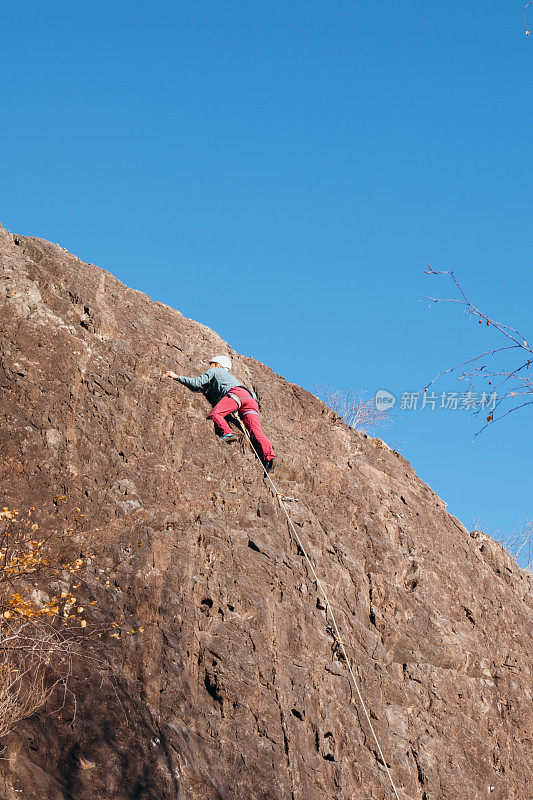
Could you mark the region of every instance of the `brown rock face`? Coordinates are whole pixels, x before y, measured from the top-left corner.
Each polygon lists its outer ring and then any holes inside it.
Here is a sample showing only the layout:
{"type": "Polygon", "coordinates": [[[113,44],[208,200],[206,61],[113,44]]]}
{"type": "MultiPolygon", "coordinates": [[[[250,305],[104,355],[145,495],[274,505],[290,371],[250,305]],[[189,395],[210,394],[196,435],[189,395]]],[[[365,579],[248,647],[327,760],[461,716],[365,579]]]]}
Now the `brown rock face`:
{"type": "MultiPolygon", "coordinates": [[[[357,698],[352,696],[346,670],[308,569],[251,451],[219,443],[205,418],[209,408],[205,398],[162,376],[166,369],[191,375],[201,372],[208,356],[227,347],[214,332],[43,240],[13,236],[0,229],[2,343],[0,352],[2,505],[36,509],[43,530],[58,530],[76,515],[83,521],[70,535],[71,553],[84,559],[76,591],[92,622],[104,627],[119,621],[120,640],[105,633],[100,641],[113,673],[104,676],[89,663],[79,666],[72,685],[77,699],[55,714],[45,711],[24,722],[8,737],[0,766],[0,797],[10,800],[258,800],[389,799],[394,795],[357,698]]],[[[400,798],[424,800],[531,799],[532,717],[532,581],[484,533],[468,533],[399,453],[344,426],[319,400],[252,359],[232,353],[235,373],[261,390],[263,425],[282,461],[274,478],[281,492],[299,501],[289,503],[294,522],[326,587],[400,798]]]]}

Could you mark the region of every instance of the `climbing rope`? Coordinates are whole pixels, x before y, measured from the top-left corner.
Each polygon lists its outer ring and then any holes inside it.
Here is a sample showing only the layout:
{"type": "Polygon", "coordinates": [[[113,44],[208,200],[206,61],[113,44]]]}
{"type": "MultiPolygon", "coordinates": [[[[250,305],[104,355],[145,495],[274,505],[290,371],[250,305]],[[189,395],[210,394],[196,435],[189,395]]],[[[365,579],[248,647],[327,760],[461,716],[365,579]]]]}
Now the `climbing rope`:
{"type": "Polygon", "coordinates": [[[368,710],[349,660],[332,607],[324,587],[317,574],[308,554],[287,510],[285,503],[289,501],[296,501],[296,498],[288,498],[282,493],[278,491],[255,447],[241,419],[237,418],[240,426],[251,448],[262,466],[267,480],[270,484],[272,491],[285,515],[290,529],[298,544],[310,569],[318,589],[322,595],[326,605],[327,612],[330,616],[333,626],[332,632],[336,645],[340,648],[349,673],[350,679],[363,710],[374,740],[394,793],[396,800],[400,800],[396,787],[387,764],[368,710]]]}

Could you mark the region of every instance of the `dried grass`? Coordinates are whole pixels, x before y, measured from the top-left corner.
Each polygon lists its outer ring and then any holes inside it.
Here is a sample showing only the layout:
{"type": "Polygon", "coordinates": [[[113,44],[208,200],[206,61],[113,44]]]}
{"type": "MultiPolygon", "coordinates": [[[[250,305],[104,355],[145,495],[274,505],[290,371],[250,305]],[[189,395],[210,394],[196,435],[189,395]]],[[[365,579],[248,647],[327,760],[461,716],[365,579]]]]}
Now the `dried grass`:
{"type": "Polygon", "coordinates": [[[367,397],[364,390],[357,393],[353,390],[335,390],[328,386],[319,386],[316,390],[317,396],[336,414],[340,417],[345,424],[362,433],[372,435],[377,427],[390,423],[392,419],[389,414],[377,408],[374,400],[367,397]]]}

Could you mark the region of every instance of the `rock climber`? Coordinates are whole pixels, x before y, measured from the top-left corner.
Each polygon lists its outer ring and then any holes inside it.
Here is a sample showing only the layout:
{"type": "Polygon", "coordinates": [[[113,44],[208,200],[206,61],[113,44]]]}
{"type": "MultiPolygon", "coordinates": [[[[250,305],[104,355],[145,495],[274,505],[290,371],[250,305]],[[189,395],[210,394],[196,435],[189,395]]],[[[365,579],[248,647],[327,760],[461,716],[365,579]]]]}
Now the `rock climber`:
{"type": "Polygon", "coordinates": [[[237,441],[238,437],[234,434],[225,419],[227,415],[238,411],[243,423],[256,446],[266,471],[271,473],[276,465],[276,456],[269,440],[262,430],[259,418],[258,402],[255,393],[242,384],[231,372],[232,363],[228,356],[217,355],[210,359],[208,370],[196,378],[190,378],[177,374],[170,370],[166,371],[165,375],[174,379],[193,390],[202,390],[214,406],[207,418],[213,421],[216,432],[223,442],[230,443],[237,441]]]}

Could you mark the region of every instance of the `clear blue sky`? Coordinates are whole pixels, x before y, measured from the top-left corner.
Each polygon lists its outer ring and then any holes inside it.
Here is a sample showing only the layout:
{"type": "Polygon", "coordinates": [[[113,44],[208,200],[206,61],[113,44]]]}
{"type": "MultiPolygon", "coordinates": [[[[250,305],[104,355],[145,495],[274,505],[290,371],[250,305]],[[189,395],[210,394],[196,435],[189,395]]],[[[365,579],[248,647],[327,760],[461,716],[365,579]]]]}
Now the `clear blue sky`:
{"type": "MultiPolygon", "coordinates": [[[[399,393],[421,389],[431,376],[487,344],[489,335],[448,304],[429,309],[420,299],[427,294],[447,294],[447,287],[424,274],[425,264],[454,269],[478,305],[531,338],[532,246],[533,37],[523,35],[522,2],[410,0],[406,2],[235,1],[171,2],[19,2],[5,2],[2,12],[1,199],[0,220],[9,230],[48,238],[216,330],[235,348],[312,391],[316,384],[399,393]]],[[[397,421],[380,435],[404,453],[424,480],[448,502],[450,510],[471,526],[475,517],[488,532],[513,530],[532,514],[531,410],[499,424],[471,442],[479,424],[463,411],[399,411],[397,421]]],[[[437,392],[464,388],[449,376],[437,383],[437,392]]]]}

